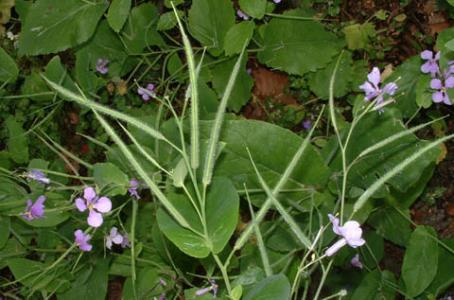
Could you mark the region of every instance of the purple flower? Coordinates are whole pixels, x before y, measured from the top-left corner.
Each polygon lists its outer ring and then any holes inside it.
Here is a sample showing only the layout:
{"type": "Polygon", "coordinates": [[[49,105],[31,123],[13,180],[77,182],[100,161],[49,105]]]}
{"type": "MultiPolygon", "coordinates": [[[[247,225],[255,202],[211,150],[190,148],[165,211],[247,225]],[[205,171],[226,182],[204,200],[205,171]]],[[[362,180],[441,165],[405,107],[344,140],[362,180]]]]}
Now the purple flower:
{"type": "Polygon", "coordinates": [[[78,198],[74,201],[77,208],[81,213],[88,209],[89,211],[89,215],[87,219],[88,224],[93,227],[99,227],[103,223],[103,219],[102,214],[110,211],[112,207],[112,204],[110,199],[106,197],[98,197],[95,191],[92,187],[88,187],[84,189],[84,194],[83,198],[78,198]]]}
{"type": "Polygon", "coordinates": [[[76,245],[78,246],[80,250],[85,251],[91,251],[92,247],[92,245],[87,242],[91,239],[91,236],[89,234],[85,234],[82,230],[79,229],[74,232],[75,240],[76,245]]]}
{"type": "Polygon", "coordinates": [[[201,289],[197,290],[195,293],[196,296],[201,296],[205,294],[206,294],[211,291],[213,292],[213,296],[216,297],[218,290],[218,286],[214,280],[209,280],[209,281],[211,285],[208,287],[201,289]]]}
{"type": "Polygon", "coordinates": [[[330,256],[334,255],[340,249],[347,244],[353,248],[355,248],[364,245],[365,240],[361,238],[362,234],[362,229],[360,228],[360,224],[356,221],[347,221],[343,226],[339,226],[339,219],[330,214],[328,216],[333,225],[333,229],[334,233],[342,237],[342,238],[335,243],[329,248],[326,250],[325,255],[330,256]]]}
{"type": "Polygon", "coordinates": [[[162,278],[159,278],[159,284],[165,287],[166,285],[167,287],[167,285],[166,281],[162,278]]]}
{"type": "Polygon", "coordinates": [[[25,212],[21,216],[28,221],[31,221],[35,219],[42,218],[44,215],[44,210],[45,208],[44,203],[46,199],[47,198],[43,195],[39,196],[35,202],[34,204],[31,199],[27,200],[27,204],[25,212]]]}
{"type": "Polygon", "coordinates": [[[303,121],[303,123],[302,124],[304,129],[308,130],[312,128],[312,123],[311,121],[307,119],[308,120],[303,121]]]}
{"type": "Polygon", "coordinates": [[[244,20],[248,20],[251,18],[248,15],[239,9],[237,11],[237,16],[242,19],[244,20]]]}
{"type": "Polygon", "coordinates": [[[437,103],[441,103],[442,102],[447,105],[452,105],[448,94],[447,91],[448,88],[454,88],[454,78],[453,76],[449,76],[443,81],[439,79],[435,79],[437,78],[431,80],[430,87],[436,91],[432,94],[432,98],[433,102],[437,103]]]}
{"type": "Polygon", "coordinates": [[[438,72],[439,74],[439,67],[438,62],[440,58],[440,52],[437,52],[434,57],[433,51],[427,50],[426,50],[421,53],[421,58],[426,61],[421,67],[421,71],[424,73],[430,73],[432,77],[435,77],[438,72]]]}
{"type": "Polygon", "coordinates": [[[359,254],[356,254],[351,260],[351,265],[357,268],[362,269],[363,267],[363,265],[361,261],[360,262],[359,254]]]}
{"type": "Polygon", "coordinates": [[[282,1],[280,0],[273,0],[273,2],[276,4],[278,4],[282,1]]]}
{"type": "Polygon", "coordinates": [[[112,227],[110,231],[110,234],[106,237],[106,241],[105,244],[108,249],[111,249],[113,243],[118,245],[122,244],[123,240],[123,236],[119,233],[116,227],[112,227]]]}
{"type": "Polygon", "coordinates": [[[99,73],[103,74],[107,74],[109,70],[110,69],[106,66],[109,64],[109,60],[107,59],[99,58],[96,63],[96,69],[99,73]]]}
{"type": "Polygon", "coordinates": [[[384,101],[384,96],[387,95],[393,96],[398,88],[397,84],[393,82],[387,83],[383,89],[380,88],[381,76],[379,69],[375,66],[367,76],[368,78],[359,88],[365,92],[365,101],[370,101],[376,98],[376,106],[381,106],[384,101]]]}
{"type": "Polygon", "coordinates": [[[124,233],[123,236],[123,240],[121,244],[121,247],[124,248],[129,247],[127,248],[131,247],[129,239],[127,233],[124,233]]]}
{"type": "Polygon", "coordinates": [[[145,87],[147,88],[139,87],[137,91],[140,96],[141,94],[142,99],[145,101],[149,101],[150,99],[150,97],[154,97],[155,95],[155,91],[154,93],[155,87],[155,85],[151,83],[150,83],[145,87]]]}
{"type": "Polygon", "coordinates": [[[34,169],[33,169],[25,176],[29,179],[34,180],[43,184],[48,184],[50,183],[50,179],[46,177],[46,175],[41,171],[34,169]]]}
{"type": "Polygon", "coordinates": [[[129,194],[134,197],[138,200],[140,199],[140,197],[137,190],[139,186],[139,181],[135,179],[131,179],[129,182],[130,186],[128,189],[129,194]]]}
{"type": "Polygon", "coordinates": [[[158,299],[159,300],[165,300],[166,299],[166,295],[163,293],[161,293],[158,299]]]}

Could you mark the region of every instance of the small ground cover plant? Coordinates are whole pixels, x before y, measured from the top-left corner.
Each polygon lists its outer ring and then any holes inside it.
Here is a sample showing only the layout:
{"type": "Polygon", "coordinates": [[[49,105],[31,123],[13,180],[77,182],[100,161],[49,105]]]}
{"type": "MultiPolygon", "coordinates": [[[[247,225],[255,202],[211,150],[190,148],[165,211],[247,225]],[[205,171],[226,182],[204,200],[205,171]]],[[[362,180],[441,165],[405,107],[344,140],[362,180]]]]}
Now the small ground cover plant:
{"type": "Polygon", "coordinates": [[[444,169],[453,170],[454,30],[448,24],[434,34],[409,29],[419,45],[411,44],[412,54],[395,61],[396,37],[413,26],[409,12],[442,14],[449,24],[452,1],[437,1],[430,9],[416,1],[387,1],[380,10],[361,1],[361,10],[349,9],[352,1],[228,0],[133,1],[129,0],[0,0],[0,150],[0,298],[5,299],[279,299],[450,299],[454,294],[454,204],[446,199],[452,194],[452,183],[436,184],[444,169]],[[439,227],[440,218],[431,211],[446,206],[445,227],[439,227]],[[434,218],[436,223],[421,219],[423,212],[434,218]]]}

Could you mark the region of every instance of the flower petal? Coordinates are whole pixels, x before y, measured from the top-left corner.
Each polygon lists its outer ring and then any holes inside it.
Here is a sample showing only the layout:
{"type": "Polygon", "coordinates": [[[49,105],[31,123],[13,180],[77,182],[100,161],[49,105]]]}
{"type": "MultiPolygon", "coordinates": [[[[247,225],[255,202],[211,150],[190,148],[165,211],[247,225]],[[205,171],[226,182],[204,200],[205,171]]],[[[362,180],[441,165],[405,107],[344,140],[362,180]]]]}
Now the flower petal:
{"type": "Polygon", "coordinates": [[[429,50],[424,50],[420,55],[422,59],[427,60],[433,59],[433,52],[429,50]]]}
{"type": "Polygon", "coordinates": [[[454,88],[454,77],[452,76],[448,77],[445,81],[445,87],[448,88],[454,88]]]}
{"type": "Polygon", "coordinates": [[[348,243],[346,241],[344,238],[342,238],[335,243],[325,251],[325,255],[329,257],[333,255],[348,243]]]}
{"type": "Polygon", "coordinates": [[[374,67],[370,73],[368,75],[368,79],[374,86],[378,87],[379,83],[380,83],[381,77],[379,69],[376,67],[374,67]]]}
{"type": "Polygon", "coordinates": [[[440,79],[432,79],[430,83],[430,87],[433,89],[440,89],[444,86],[443,85],[440,79]]]}
{"type": "Polygon", "coordinates": [[[335,217],[331,214],[328,214],[328,216],[333,226],[333,232],[338,235],[341,235],[341,233],[339,225],[339,218],[335,217]]]}
{"type": "Polygon", "coordinates": [[[439,91],[432,93],[432,98],[433,102],[438,103],[442,102],[444,98],[444,93],[440,91],[439,91]]]}
{"type": "Polygon", "coordinates": [[[398,88],[397,84],[393,82],[389,83],[387,83],[383,89],[383,91],[384,93],[392,96],[393,95],[394,95],[398,88]]]}
{"type": "Polygon", "coordinates": [[[376,90],[372,85],[372,84],[367,81],[365,82],[360,86],[359,85],[359,89],[363,90],[366,94],[367,96],[367,94],[371,94],[376,92],[376,90]]]}
{"type": "Polygon", "coordinates": [[[96,193],[94,189],[95,188],[89,187],[88,187],[84,189],[84,197],[88,202],[92,202],[92,200],[96,197],[96,193]]]}
{"type": "Polygon", "coordinates": [[[360,269],[364,268],[363,267],[363,265],[360,260],[359,255],[360,254],[356,254],[351,260],[351,265],[360,269]]]}
{"type": "Polygon", "coordinates": [[[112,204],[110,199],[106,197],[102,197],[98,199],[94,205],[94,207],[98,212],[105,213],[109,212],[112,208],[112,204]]]}
{"type": "Polygon", "coordinates": [[[447,93],[444,93],[443,103],[447,105],[452,105],[451,101],[447,93]]]}
{"type": "Polygon", "coordinates": [[[112,237],[112,242],[118,245],[120,245],[123,241],[123,236],[119,234],[117,234],[113,239],[112,237]]]}
{"type": "Polygon", "coordinates": [[[99,213],[94,210],[90,210],[89,215],[87,219],[87,222],[90,226],[94,227],[98,227],[102,225],[103,221],[103,219],[102,214],[99,213]]]}
{"type": "Polygon", "coordinates": [[[75,201],[76,208],[81,212],[85,211],[87,208],[85,201],[86,202],[85,200],[81,198],[77,198],[75,201]]]}

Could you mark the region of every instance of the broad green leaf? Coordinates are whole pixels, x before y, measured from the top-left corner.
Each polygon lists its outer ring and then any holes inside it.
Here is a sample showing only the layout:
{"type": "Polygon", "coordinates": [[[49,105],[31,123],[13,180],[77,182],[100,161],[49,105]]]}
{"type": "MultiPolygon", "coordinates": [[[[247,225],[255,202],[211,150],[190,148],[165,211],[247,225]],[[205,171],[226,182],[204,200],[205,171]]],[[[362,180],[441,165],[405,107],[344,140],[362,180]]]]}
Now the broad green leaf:
{"type": "Polygon", "coordinates": [[[94,68],[95,59],[98,59],[94,56],[90,50],[85,49],[80,51],[76,52],[76,61],[74,71],[74,78],[82,89],[87,92],[95,93],[102,84],[102,79],[100,78],[93,72],[94,68]]]}
{"type": "MultiPolygon", "coordinates": [[[[31,70],[31,74],[25,77],[25,81],[21,87],[21,93],[24,95],[29,95],[45,93],[51,91],[41,76],[39,71],[35,70],[31,70]]],[[[44,95],[39,95],[24,97],[38,102],[50,102],[53,98],[53,94],[42,94],[44,95]]]]}
{"type": "Polygon", "coordinates": [[[362,254],[361,258],[364,264],[366,264],[369,268],[373,269],[373,268],[377,267],[377,262],[380,262],[384,255],[384,238],[373,231],[370,231],[366,233],[364,238],[367,242],[367,249],[363,248],[362,254]]]}
{"type": "Polygon", "coordinates": [[[0,47],[0,82],[7,82],[11,83],[15,82],[19,73],[19,71],[15,61],[12,59],[4,49],[0,47]]]}
{"type": "Polygon", "coordinates": [[[46,67],[45,72],[45,76],[49,79],[55,82],[59,83],[69,90],[76,91],[77,88],[67,72],[66,71],[61,62],[61,60],[59,56],[54,56],[49,62],[46,67]]]}
{"type": "Polygon", "coordinates": [[[96,72],[96,64],[98,59],[105,59],[109,60],[108,68],[109,68],[108,76],[120,76],[129,70],[124,66],[127,56],[122,43],[118,36],[109,26],[105,20],[100,22],[100,23],[92,39],[76,52],[77,59],[76,66],[76,78],[85,86],[92,88],[96,83],[96,77],[93,77],[92,72],[96,72]]]}
{"type": "Polygon", "coordinates": [[[389,300],[395,299],[395,290],[394,286],[396,282],[394,274],[386,270],[380,272],[380,270],[374,270],[366,275],[354,292],[351,298],[353,300],[362,300],[366,299],[371,300],[380,300],[384,299],[389,300]]]}
{"type": "Polygon", "coordinates": [[[120,170],[117,166],[111,163],[98,163],[93,166],[93,175],[96,185],[101,189],[106,188],[107,196],[123,195],[125,194],[129,185],[129,181],[127,175],[120,170]]]}
{"type": "Polygon", "coordinates": [[[267,0],[239,0],[239,4],[242,11],[253,18],[262,19],[266,11],[267,0]]]}
{"type": "Polygon", "coordinates": [[[225,55],[229,56],[241,53],[244,45],[249,43],[249,42],[252,37],[255,26],[255,23],[251,21],[247,21],[236,24],[229,29],[225,37],[224,46],[225,55]]]}
{"type": "Polygon", "coordinates": [[[148,3],[144,3],[132,9],[128,20],[122,32],[122,39],[129,53],[141,53],[146,46],[158,45],[159,46],[164,44],[164,43],[160,35],[156,30],[156,26],[158,19],[158,11],[155,5],[148,3]]]}
{"type": "Polygon", "coordinates": [[[404,118],[409,118],[414,115],[418,108],[416,101],[417,96],[416,92],[417,84],[420,78],[426,76],[426,75],[422,73],[420,69],[422,61],[419,56],[413,56],[405,61],[395,69],[395,71],[391,74],[383,85],[389,82],[395,81],[398,86],[398,90],[395,96],[396,102],[389,107],[393,107],[398,108],[404,118]]]}
{"type": "Polygon", "coordinates": [[[131,0],[113,0],[110,5],[107,15],[107,20],[110,26],[115,32],[119,32],[122,28],[128,17],[130,8],[131,6],[131,0]]]}
{"type": "MultiPolygon", "coordinates": [[[[454,282],[454,276],[452,276],[454,268],[454,264],[453,253],[449,251],[440,245],[439,250],[439,256],[438,260],[440,263],[438,264],[437,273],[429,286],[426,291],[438,296],[446,289],[450,287],[454,282]]],[[[444,240],[443,241],[450,249],[454,249],[454,239],[444,240]]]]}
{"type": "Polygon", "coordinates": [[[6,267],[7,265],[7,260],[10,259],[25,256],[27,253],[26,249],[22,246],[22,245],[16,238],[12,237],[12,239],[11,237],[1,249],[0,247],[0,268],[2,269],[6,267]]]}
{"type": "MultiPolygon", "coordinates": [[[[174,11],[170,11],[160,15],[159,20],[157,24],[157,30],[162,31],[170,30],[170,29],[174,28],[177,24],[177,20],[174,11]]],[[[184,17],[184,12],[180,10],[177,10],[177,13],[180,19],[184,17]]]]}
{"type": "Polygon", "coordinates": [[[344,32],[348,47],[350,50],[354,50],[363,49],[367,46],[369,42],[369,38],[375,36],[376,33],[374,25],[371,23],[367,22],[363,24],[355,24],[349,25],[343,28],[343,32],[344,32]]]}
{"type": "Polygon", "coordinates": [[[0,250],[5,245],[8,240],[10,233],[10,217],[6,216],[1,216],[0,214],[0,250]]]}
{"type": "Polygon", "coordinates": [[[29,158],[28,145],[28,139],[25,134],[25,132],[21,124],[17,122],[13,116],[9,116],[5,122],[6,128],[8,129],[8,133],[9,137],[7,143],[8,150],[12,159],[17,163],[24,163],[28,162],[29,158]]]}
{"type": "MultiPolygon", "coordinates": [[[[380,177],[396,165],[422,147],[426,146],[429,142],[420,140],[413,134],[410,134],[402,137],[384,147],[370,153],[358,161],[350,168],[348,180],[349,186],[361,187],[364,191],[380,177]]],[[[360,153],[372,145],[383,140],[392,135],[406,130],[401,121],[385,108],[385,113],[372,112],[365,116],[357,125],[351,136],[347,151],[347,164],[351,163],[360,153]]],[[[387,183],[400,192],[404,192],[419,180],[422,173],[429,165],[434,163],[438,156],[439,150],[434,148],[421,158],[411,164],[398,174],[390,179],[387,183]]],[[[340,170],[342,165],[340,151],[337,151],[337,154],[331,166],[333,169],[340,170]]],[[[377,192],[376,197],[383,197],[385,194],[385,189],[383,188],[377,192]]],[[[346,136],[347,127],[340,135],[346,136]]]]}
{"type": "MultiPolygon", "coordinates": [[[[251,96],[251,90],[253,86],[253,81],[251,77],[246,70],[247,56],[244,56],[240,66],[240,70],[237,77],[229,100],[227,104],[227,108],[235,112],[237,112],[247,103],[251,96]]],[[[213,86],[219,97],[222,97],[230,77],[230,75],[238,57],[234,57],[226,61],[215,65],[212,70],[213,78],[212,82],[213,86]]]]}
{"type": "Polygon", "coordinates": [[[61,269],[57,272],[48,272],[44,274],[44,271],[47,266],[46,264],[33,260],[22,258],[13,258],[8,260],[7,261],[7,265],[13,274],[16,280],[29,287],[32,287],[37,290],[42,289],[53,292],[63,290],[68,288],[70,284],[68,278],[71,274],[61,269]],[[39,276],[39,281],[34,279],[39,276]]]}
{"type": "Polygon", "coordinates": [[[436,275],[438,267],[438,244],[436,240],[436,233],[433,228],[424,226],[417,226],[415,230],[411,235],[403,261],[402,270],[402,278],[405,283],[406,288],[406,292],[410,297],[414,297],[422,293],[430,284],[436,275]]]}
{"type": "MultiPolygon", "coordinates": [[[[137,279],[136,284],[135,282],[137,299],[153,299],[159,297],[163,293],[165,293],[165,288],[160,284],[160,280],[162,277],[159,272],[159,269],[147,267],[147,268],[142,269],[138,272],[137,279]]],[[[130,276],[125,282],[123,286],[123,300],[135,300],[132,281],[130,276]]],[[[170,280],[164,280],[169,284],[170,284],[170,280]]]]}
{"type": "Polygon", "coordinates": [[[80,272],[76,274],[76,280],[72,284],[71,288],[63,293],[58,295],[58,300],[86,299],[106,299],[108,284],[108,278],[109,260],[107,259],[97,258],[92,270],[90,273],[86,270],[90,270],[88,265],[84,266],[80,272]]]}
{"type": "MultiPolygon", "coordinates": [[[[371,225],[375,228],[377,233],[384,238],[391,241],[396,244],[402,246],[406,246],[411,234],[411,230],[410,223],[398,212],[394,208],[389,207],[380,209],[372,214],[371,215],[368,222],[371,225]]],[[[409,217],[409,212],[407,211],[404,213],[409,217]]]]}
{"type": "Polygon", "coordinates": [[[273,300],[280,299],[284,300],[286,299],[290,299],[290,292],[291,290],[289,281],[287,277],[281,274],[277,275],[274,275],[266,278],[261,281],[253,286],[244,296],[243,300],[273,300]]]}
{"type": "Polygon", "coordinates": [[[426,76],[421,76],[418,80],[416,84],[416,102],[419,107],[426,108],[430,107],[432,104],[432,94],[430,91],[430,83],[431,79],[432,79],[430,75],[424,75],[426,76]]]}
{"type": "MultiPolygon", "coordinates": [[[[244,183],[249,188],[261,188],[249,159],[248,148],[259,171],[269,186],[274,186],[284,172],[287,166],[302,143],[302,138],[289,130],[265,122],[249,120],[231,120],[225,121],[220,140],[225,146],[215,166],[215,176],[225,176],[232,179],[238,189],[244,189],[244,183]]],[[[293,171],[285,188],[295,188],[309,185],[324,186],[331,172],[316,149],[309,145],[303,154],[301,159],[293,171]]],[[[208,139],[211,122],[201,122],[201,133],[202,139],[208,139]]]]}
{"type": "MultiPolygon", "coordinates": [[[[263,51],[258,53],[258,57],[260,61],[270,67],[284,71],[291,74],[303,75],[308,72],[312,72],[327,65],[339,51],[342,46],[342,42],[332,33],[327,31],[322,24],[314,21],[306,20],[292,20],[280,18],[273,18],[265,27],[264,32],[263,51]]],[[[298,10],[293,10],[283,14],[287,16],[303,16],[302,12],[298,10]]]]}
{"type": "MultiPolygon", "coordinates": [[[[230,238],[234,231],[238,220],[239,198],[235,188],[231,182],[225,178],[214,178],[207,192],[206,207],[205,211],[208,236],[206,241],[203,237],[192,232],[178,225],[174,219],[170,217],[166,211],[162,208],[158,209],[157,217],[158,223],[161,230],[167,238],[173,242],[181,251],[193,257],[202,258],[207,257],[212,252],[216,254],[222,251],[230,238]]],[[[191,227],[203,234],[203,228],[200,219],[190,201],[186,196],[179,194],[170,194],[169,199],[176,208],[185,218],[191,222],[191,227]]]]}
{"type": "MultiPolygon", "coordinates": [[[[334,83],[334,88],[333,93],[334,97],[341,97],[346,95],[350,90],[350,83],[352,79],[352,75],[353,71],[352,66],[352,56],[350,52],[344,52],[338,66],[336,73],[336,79],[334,83]]],[[[310,89],[319,97],[327,100],[329,97],[329,89],[330,79],[336,64],[336,61],[333,61],[323,69],[311,74],[309,81],[310,89]]]]}
{"type": "Polygon", "coordinates": [[[87,41],[94,33],[98,22],[102,16],[107,7],[106,1],[95,1],[67,0],[63,1],[43,0],[37,0],[31,7],[24,20],[19,42],[19,55],[35,55],[53,53],[59,52],[75,46],[87,41]]]}
{"type": "Polygon", "coordinates": [[[209,52],[216,56],[220,55],[222,52],[225,36],[227,32],[235,23],[235,14],[231,0],[194,0],[189,11],[189,30],[192,36],[200,42],[204,46],[209,47],[209,52]]]}

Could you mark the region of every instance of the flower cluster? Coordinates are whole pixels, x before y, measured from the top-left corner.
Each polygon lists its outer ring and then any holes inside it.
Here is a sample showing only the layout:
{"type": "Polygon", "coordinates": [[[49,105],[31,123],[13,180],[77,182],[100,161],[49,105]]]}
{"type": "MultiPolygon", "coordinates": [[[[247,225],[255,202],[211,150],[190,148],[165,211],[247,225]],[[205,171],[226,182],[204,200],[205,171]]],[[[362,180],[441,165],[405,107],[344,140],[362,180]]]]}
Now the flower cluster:
{"type": "Polygon", "coordinates": [[[137,91],[140,96],[142,97],[143,101],[147,102],[148,101],[152,98],[150,97],[155,97],[156,94],[154,90],[155,90],[155,85],[151,83],[150,83],[145,87],[147,88],[139,87],[137,91]]]}
{"type": "Polygon", "coordinates": [[[122,234],[119,233],[117,228],[116,227],[112,227],[109,234],[106,238],[105,244],[108,249],[112,249],[111,248],[113,244],[119,245],[123,248],[130,247],[130,245],[128,237],[126,233],[122,235],[122,234]]]}
{"type": "Polygon", "coordinates": [[[46,184],[50,184],[50,179],[46,177],[46,175],[41,171],[35,169],[31,169],[25,176],[30,180],[33,180],[46,185],[46,184]]]}
{"type": "Polygon", "coordinates": [[[46,199],[47,198],[43,195],[38,197],[36,201],[33,203],[32,199],[27,200],[26,210],[25,211],[22,215],[22,217],[28,221],[32,221],[32,220],[44,217],[44,210],[45,208],[44,203],[46,199]]]}
{"type": "Polygon", "coordinates": [[[107,59],[99,58],[96,63],[96,71],[103,75],[108,73],[109,69],[107,65],[111,62],[107,59]]]}
{"type": "Polygon", "coordinates": [[[330,214],[328,216],[333,226],[333,232],[338,235],[343,237],[326,250],[325,255],[329,257],[333,255],[343,247],[347,244],[353,248],[356,248],[365,244],[365,240],[362,237],[362,229],[360,228],[360,224],[356,221],[347,221],[343,226],[339,226],[339,219],[330,214]]]}
{"type": "Polygon", "coordinates": [[[359,88],[364,91],[365,95],[364,101],[371,101],[376,100],[375,107],[381,111],[382,111],[382,107],[385,105],[385,95],[393,96],[396,92],[398,88],[397,84],[394,82],[387,83],[383,88],[380,87],[381,77],[380,70],[376,67],[374,67],[367,77],[368,78],[359,88]]]}
{"type": "Polygon", "coordinates": [[[92,245],[88,243],[91,238],[91,236],[90,235],[83,232],[83,231],[79,229],[74,232],[75,239],[75,243],[79,248],[81,250],[86,252],[91,251],[92,247],[92,245]]]}
{"type": "Polygon", "coordinates": [[[448,66],[444,72],[441,69],[439,65],[440,55],[440,51],[434,54],[431,50],[426,50],[421,53],[421,58],[426,61],[421,67],[421,72],[431,75],[432,79],[430,83],[430,87],[434,90],[432,94],[432,98],[433,102],[438,103],[443,103],[447,105],[452,105],[451,101],[448,94],[447,89],[454,88],[454,61],[448,62],[448,66]]]}

